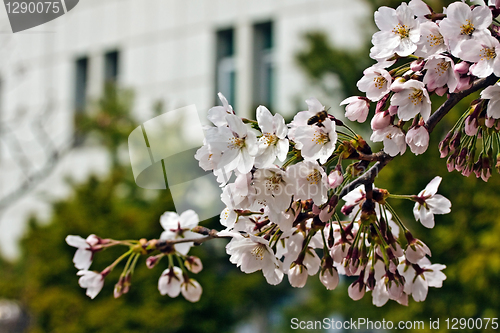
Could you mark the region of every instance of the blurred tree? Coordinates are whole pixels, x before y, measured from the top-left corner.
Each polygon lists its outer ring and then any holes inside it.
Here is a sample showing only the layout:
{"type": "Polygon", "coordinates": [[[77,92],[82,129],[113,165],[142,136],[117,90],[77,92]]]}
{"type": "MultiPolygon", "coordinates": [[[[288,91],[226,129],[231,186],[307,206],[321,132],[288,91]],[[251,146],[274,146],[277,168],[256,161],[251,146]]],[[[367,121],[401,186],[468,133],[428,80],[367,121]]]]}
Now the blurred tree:
{"type": "MultiPolygon", "coordinates": [[[[129,166],[120,163],[119,151],[131,132],[137,125],[130,116],[131,94],[108,85],[104,97],[95,105],[95,109],[79,121],[83,128],[82,133],[98,137],[101,144],[108,149],[113,166],[105,180],[93,177],[83,184],[73,184],[74,192],[70,198],[54,203],[52,219],[48,225],[41,225],[34,217],[30,222],[28,231],[22,242],[20,260],[12,264],[2,262],[0,268],[0,298],[19,299],[31,316],[29,333],[84,333],[101,332],[106,333],[149,332],[226,332],[231,330],[240,322],[258,315],[266,321],[271,308],[287,293],[287,286],[270,287],[260,273],[246,275],[229,262],[224,250],[226,240],[216,240],[192,249],[191,253],[200,257],[205,268],[198,276],[191,276],[199,281],[203,288],[203,294],[200,302],[192,304],[180,296],[175,299],[160,295],[157,289],[158,279],[167,262],[161,262],[150,271],[146,268],[143,257],[134,274],[130,291],[119,299],[113,299],[113,286],[117,281],[121,270],[119,265],[106,279],[103,291],[92,301],[78,285],[77,269],[73,267],[72,258],[76,249],[67,245],[64,240],[67,234],[86,236],[93,233],[105,238],[110,237],[117,239],[158,238],[162,231],[158,218],[165,211],[173,211],[174,207],[169,191],[155,191],[139,188],[135,183],[129,166]]],[[[92,269],[102,270],[121,254],[120,249],[112,248],[96,254],[92,269]]],[[[217,228],[218,218],[199,223],[210,228],[217,228]]]]}

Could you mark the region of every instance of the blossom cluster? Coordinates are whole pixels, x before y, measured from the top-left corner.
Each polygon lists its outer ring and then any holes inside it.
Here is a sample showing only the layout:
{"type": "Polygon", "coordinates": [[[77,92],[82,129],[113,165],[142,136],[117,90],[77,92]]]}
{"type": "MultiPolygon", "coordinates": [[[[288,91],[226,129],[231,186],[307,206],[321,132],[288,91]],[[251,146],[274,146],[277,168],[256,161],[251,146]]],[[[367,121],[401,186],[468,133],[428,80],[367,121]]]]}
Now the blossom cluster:
{"type": "Polygon", "coordinates": [[[416,156],[425,152],[429,144],[429,127],[427,123],[431,115],[431,98],[433,94],[440,96],[454,94],[470,89],[477,78],[490,78],[492,84],[481,91],[480,99],[475,100],[440,144],[441,157],[449,156],[447,163],[449,171],[456,170],[467,176],[473,173],[487,182],[495,162],[498,169],[500,159],[498,133],[500,129],[500,112],[498,106],[500,99],[500,83],[495,83],[500,75],[500,24],[494,19],[500,12],[496,1],[490,1],[489,6],[484,4],[470,6],[464,2],[454,2],[444,9],[443,14],[437,13],[421,0],[411,0],[408,4],[404,2],[397,8],[380,7],[375,13],[375,23],[380,30],[373,35],[370,57],[378,62],[366,70],[356,86],[367,95],[350,97],[342,102],[346,106],[346,117],[352,121],[365,122],[371,103],[376,103],[375,114],[371,120],[372,141],[383,141],[385,153],[392,156],[405,153],[407,145],[416,156]],[[482,142],[482,150],[478,151],[477,142],[482,142]],[[494,159],[494,151],[498,152],[494,159]]]}
{"type": "Polygon", "coordinates": [[[496,167],[500,170],[500,82],[500,60],[496,60],[500,45],[500,24],[495,18],[500,12],[497,2],[470,6],[464,2],[451,3],[442,13],[436,13],[421,0],[412,0],[394,9],[382,6],[375,13],[375,22],[380,30],[373,35],[370,56],[377,63],[365,70],[357,86],[366,96],[352,96],[343,101],[346,119],[363,123],[371,116],[371,142],[383,142],[383,152],[373,153],[369,144],[343,121],[332,115],[322,103],[314,98],[306,100],[307,110],[298,112],[288,125],[281,115],[272,113],[264,106],[257,107],[255,120],[240,118],[223,95],[219,93],[222,105],[211,108],[207,114],[212,126],[206,126],[204,145],[194,154],[201,168],[212,172],[222,188],[221,200],[226,206],[219,216],[223,231],[209,230],[198,225],[198,216],[191,210],[182,213],[166,212],[159,218],[164,231],[158,239],[131,241],[106,240],[91,234],[86,240],[78,236],[67,236],[66,243],[77,248],[74,259],[82,287],[87,289],[87,295],[94,298],[103,286],[105,277],[121,262],[127,260],[115,290],[115,298],[127,292],[138,258],[147,254],[146,264],[150,268],[158,264],[163,257],[168,258],[168,266],[159,277],[158,288],[161,294],[176,297],[181,294],[192,303],[200,299],[203,287],[189,275],[202,271],[202,260],[189,254],[191,247],[215,238],[227,238],[226,251],[231,262],[247,274],[261,271],[268,284],[280,284],[286,275],[291,287],[305,287],[309,276],[317,275],[327,290],[336,289],[344,275],[351,278],[348,295],[356,301],[370,291],[374,305],[382,306],[390,299],[406,305],[410,296],[417,302],[425,300],[429,287],[442,287],[445,265],[430,263],[431,250],[423,241],[415,237],[391,205],[390,200],[402,199],[414,201],[413,217],[425,227],[434,228],[435,216],[451,212],[451,201],[437,193],[442,179],[438,175],[417,195],[397,195],[373,185],[377,173],[395,156],[406,152],[408,146],[415,155],[423,154],[429,146],[430,133],[442,117],[465,96],[484,88],[438,146],[442,157],[447,157],[448,171],[457,170],[466,176],[474,173],[485,181],[489,179],[496,151],[496,167]],[[89,271],[95,253],[114,245],[125,245],[130,249],[101,272],[89,271]],[[434,95],[449,97],[438,110],[431,109],[434,95]]]}
{"type": "MultiPolygon", "coordinates": [[[[217,234],[231,239],[226,248],[230,261],[247,274],[261,270],[268,284],[277,285],[286,275],[292,287],[304,287],[309,276],[319,274],[320,281],[330,290],[337,288],[340,275],[359,277],[349,288],[349,295],[354,299],[360,299],[367,290],[373,290],[373,304],[384,305],[390,298],[407,305],[409,294],[417,301],[425,299],[428,286],[439,287],[444,279],[443,265],[431,265],[427,257],[431,252],[422,241],[415,239],[386,201],[392,195],[386,190],[370,188],[370,199],[362,184],[341,198],[341,193],[362,165],[358,163],[348,166],[345,173],[342,161],[358,153],[351,151],[368,152],[366,142],[343,123],[326,112],[326,108],[315,98],[307,100],[308,110],[297,113],[288,126],[279,114],[272,115],[263,105],[256,109],[256,121],[238,118],[224,96],[219,95],[224,105],[210,109],[208,116],[214,126],[206,128],[206,140],[195,156],[203,169],[213,171],[223,188],[221,199],[226,206],[220,216],[220,222],[226,229],[217,234]],[[341,210],[344,219],[337,214],[340,198],[346,202],[341,210]]],[[[417,196],[398,196],[415,201],[414,215],[425,227],[434,227],[434,214],[444,214],[450,212],[451,202],[436,193],[441,178],[437,177],[417,196]]]]}

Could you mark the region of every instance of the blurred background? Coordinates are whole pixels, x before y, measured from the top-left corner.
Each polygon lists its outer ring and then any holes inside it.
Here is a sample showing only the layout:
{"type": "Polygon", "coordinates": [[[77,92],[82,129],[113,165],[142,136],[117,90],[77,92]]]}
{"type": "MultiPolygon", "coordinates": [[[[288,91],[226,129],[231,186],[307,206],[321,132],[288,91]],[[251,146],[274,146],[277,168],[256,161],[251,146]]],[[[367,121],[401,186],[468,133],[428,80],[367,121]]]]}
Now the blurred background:
{"type": "MultiPolygon", "coordinates": [[[[150,271],[141,263],[133,279],[131,292],[115,300],[111,293],[120,271],[111,273],[99,297],[91,301],[79,286],[72,260],[74,250],[63,241],[67,234],[86,236],[92,233],[117,239],[157,238],[162,231],[158,216],[174,207],[169,191],[145,190],[135,184],[127,148],[127,136],[141,123],[170,110],[193,104],[201,111],[219,103],[216,92],[222,92],[240,116],[251,117],[260,103],[290,120],[296,112],[306,108],[304,100],[313,96],[331,108],[329,112],[342,119],[343,109],[337,106],[347,96],[359,95],[356,85],[364,69],[373,63],[368,57],[371,35],[375,30],[372,13],[381,5],[396,7],[400,2],[373,0],[255,0],[148,0],[81,0],[78,6],[60,18],[27,31],[12,34],[4,9],[0,9],[0,268],[0,332],[289,332],[291,317],[306,320],[366,318],[373,320],[425,320],[441,317],[441,332],[446,318],[491,318],[500,316],[500,266],[499,175],[494,175],[487,184],[473,177],[466,178],[446,170],[446,161],[439,159],[437,145],[474,97],[463,102],[434,131],[430,148],[423,156],[403,155],[381,172],[375,184],[397,194],[417,194],[436,174],[444,177],[439,191],[452,201],[452,214],[438,217],[434,230],[425,229],[413,219],[411,203],[393,202],[414,235],[432,247],[432,262],[445,264],[447,278],[442,289],[431,289],[425,303],[410,302],[408,308],[391,303],[379,309],[371,305],[371,295],[356,303],[347,297],[348,278],[334,291],[328,291],[312,276],[304,289],[292,289],[286,280],[278,286],[268,286],[261,273],[246,275],[228,261],[224,240],[215,240],[192,250],[202,259],[205,269],[197,277],[205,291],[199,304],[158,295],[157,281],[164,268],[162,264],[150,271]]],[[[98,254],[92,267],[98,270],[105,267],[121,253],[113,249],[98,254]]],[[[221,229],[216,218],[202,222],[204,226],[221,229]]],[[[446,2],[432,1],[431,5],[439,12],[446,2]]],[[[356,128],[368,138],[369,129],[367,124],[356,128]]]]}

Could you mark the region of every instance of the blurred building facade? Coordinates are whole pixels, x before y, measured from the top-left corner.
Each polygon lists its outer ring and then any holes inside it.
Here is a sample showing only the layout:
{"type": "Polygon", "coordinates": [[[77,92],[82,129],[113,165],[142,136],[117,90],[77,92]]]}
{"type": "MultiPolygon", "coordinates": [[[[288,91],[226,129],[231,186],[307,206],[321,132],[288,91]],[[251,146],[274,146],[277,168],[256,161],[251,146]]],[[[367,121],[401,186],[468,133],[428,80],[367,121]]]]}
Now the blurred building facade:
{"type": "Polygon", "coordinates": [[[64,150],[73,142],[75,113],[86,111],[87,106],[102,94],[105,82],[112,81],[135,92],[134,114],[140,122],[153,117],[152,104],[162,100],[166,111],[194,103],[198,109],[207,109],[218,103],[217,92],[223,92],[239,115],[249,115],[260,104],[268,106],[271,111],[289,115],[297,111],[296,101],[302,101],[314,94],[295,62],[295,54],[304,44],[302,37],[305,32],[315,30],[326,31],[336,46],[350,48],[362,46],[363,24],[372,20],[362,0],[345,1],[337,0],[185,0],[82,0],[75,8],[62,17],[28,31],[12,34],[4,10],[0,8],[0,126],[0,207],[2,211],[0,223],[1,252],[9,257],[15,257],[15,241],[22,233],[24,222],[32,211],[49,217],[49,200],[69,195],[64,179],[69,176],[82,181],[90,172],[105,173],[107,168],[106,156],[97,148],[85,145],[72,149],[62,158],[51,153],[64,150]],[[41,180],[34,191],[24,196],[23,187],[29,188],[37,178],[41,180]]]}

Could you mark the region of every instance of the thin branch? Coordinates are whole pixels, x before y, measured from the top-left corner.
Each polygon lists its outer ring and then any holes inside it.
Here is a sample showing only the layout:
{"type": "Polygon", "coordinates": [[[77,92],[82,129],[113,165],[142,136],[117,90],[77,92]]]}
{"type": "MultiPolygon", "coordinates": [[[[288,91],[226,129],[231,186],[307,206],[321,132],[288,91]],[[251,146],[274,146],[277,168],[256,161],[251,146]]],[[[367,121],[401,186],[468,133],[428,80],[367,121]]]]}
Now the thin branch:
{"type": "Polygon", "coordinates": [[[499,79],[493,74],[488,77],[476,80],[469,89],[454,94],[450,94],[449,98],[431,115],[425,125],[430,134],[436,125],[458,102],[467,96],[477,91],[495,83],[499,79]]]}
{"type": "Polygon", "coordinates": [[[209,229],[201,226],[197,226],[191,230],[191,231],[205,235],[202,237],[191,239],[186,239],[164,240],[153,240],[148,242],[145,246],[162,251],[171,247],[176,244],[183,243],[193,242],[194,244],[199,245],[209,240],[219,238],[232,238],[232,236],[226,235],[220,236],[218,231],[214,229],[209,229]]]}

